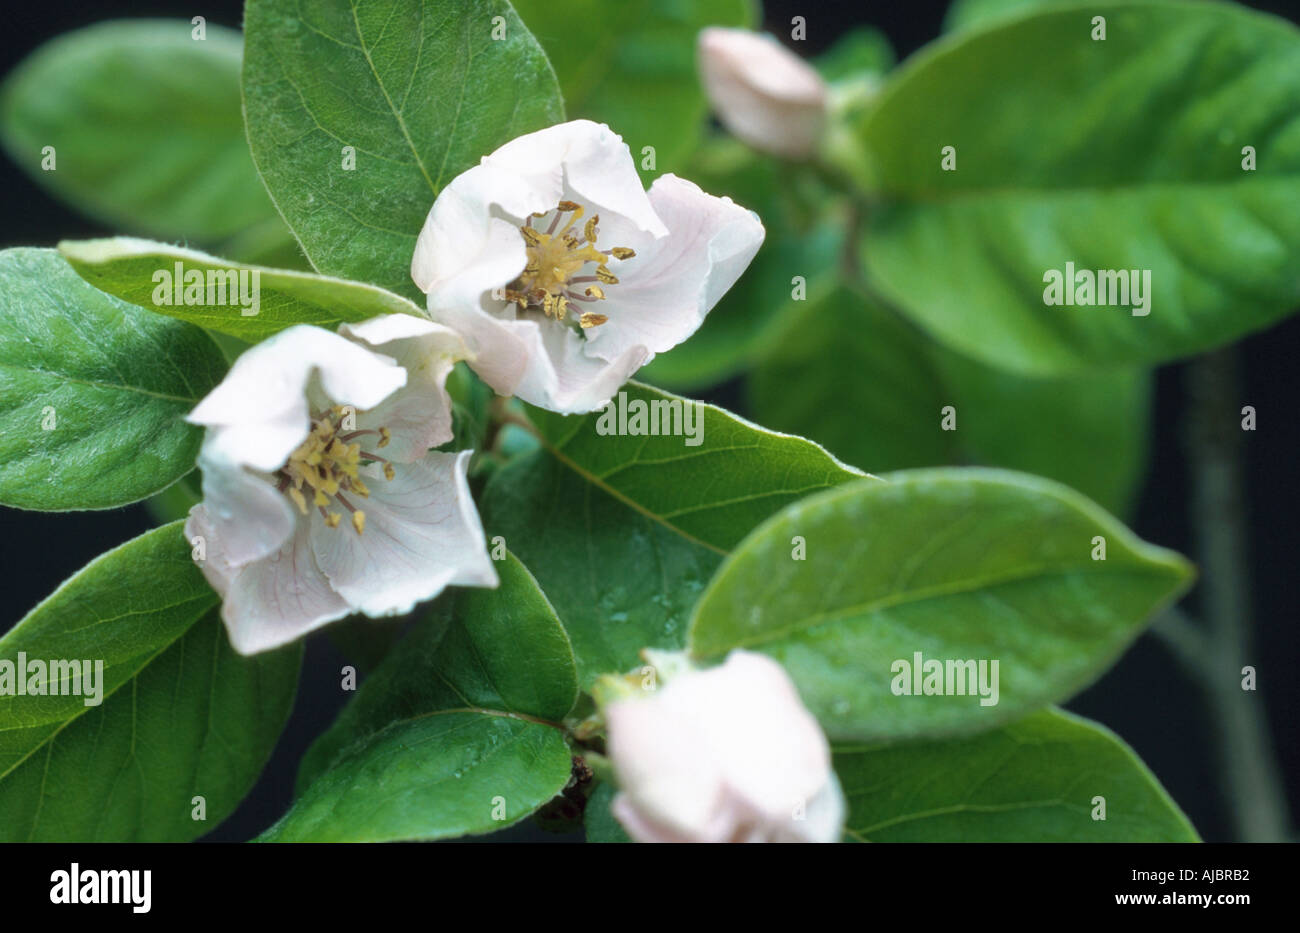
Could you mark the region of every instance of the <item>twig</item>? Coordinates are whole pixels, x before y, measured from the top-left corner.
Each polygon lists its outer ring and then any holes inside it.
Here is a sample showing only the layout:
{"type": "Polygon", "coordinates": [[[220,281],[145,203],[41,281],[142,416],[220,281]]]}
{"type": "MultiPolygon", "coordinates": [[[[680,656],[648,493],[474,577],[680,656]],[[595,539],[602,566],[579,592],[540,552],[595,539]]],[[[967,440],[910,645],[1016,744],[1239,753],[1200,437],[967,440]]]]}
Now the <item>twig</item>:
{"type": "Polygon", "coordinates": [[[1204,683],[1218,732],[1221,768],[1226,782],[1236,836],[1243,841],[1283,841],[1288,837],[1289,817],[1260,692],[1242,690],[1242,666],[1258,664],[1253,645],[1240,454],[1242,435],[1239,422],[1236,355],[1230,347],[1199,358],[1188,366],[1187,385],[1189,404],[1188,442],[1190,450],[1193,493],[1193,521],[1203,573],[1203,612],[1208,626],[1202,658],[1205,669],[1204,683]]]}

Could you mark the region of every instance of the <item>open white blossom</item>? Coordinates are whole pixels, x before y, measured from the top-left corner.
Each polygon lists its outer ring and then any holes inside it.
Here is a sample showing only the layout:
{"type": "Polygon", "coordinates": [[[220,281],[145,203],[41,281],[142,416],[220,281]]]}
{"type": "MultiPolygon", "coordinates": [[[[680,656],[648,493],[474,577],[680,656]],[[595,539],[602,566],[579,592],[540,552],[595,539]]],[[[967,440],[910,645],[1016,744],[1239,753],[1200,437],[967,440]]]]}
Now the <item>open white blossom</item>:
{"type": "Polygon", "coordinates": [[[612,805],[612,812],[636,842],[831,842],[840,839],[845,803],[831,767],[829,746],[817,722],[802,704],[793,683],[780,665],[765,655],[737,650],[716,668],[678,674],[650,696],[616,699],[605,707],[609,753],[621,787],[612,805]]]}
{"type": "Polygon", "coordinates": [[[357,612],[376,617],[405,613],[451,584],[495,586],[497,581],[466,479],[469,451],[453,454],[429,450],[451,439],[450,402],[443,388],[448,372],[465,351],[460,337],[435,323],[396,313],[340,328],[342,335],[302,324],[283,331],[241,354],[222,383],[200,402],[187,419],[208,429],[199,455],[204,501],[192,509],[185,528],[188,539],[203,538],[195,561],[223,599],[222,616],[235,649],[247,655],[281,646],[330,621],[357,612]]]}
{"type": "Polygon", "coordinates": [[[813,68],[769,35],[738,29],[711,27],[702,30],[698,39],[698,57],[702,81],[710,102],[721,123],[738,138],[756,149],[788,159],[803,160],[813,155],[825,129],[829,97],[826,84],[813,68]]]}
{"type": "Polygon", "coordinates": [[[575,413],[599,409],[645,362],[689,337],[753,259],[765,233],[755,214],[670,173],[657,178],[647,193],[640,182],[628,146],[605,125],[579,120],[546,128],[509,142],[451,181],[437,197],[417,242],[411,270],[414,281],[427,294],[430,315],[463,335],[474,355],[470,365],[494,389],[556,412],[575,413]]]}

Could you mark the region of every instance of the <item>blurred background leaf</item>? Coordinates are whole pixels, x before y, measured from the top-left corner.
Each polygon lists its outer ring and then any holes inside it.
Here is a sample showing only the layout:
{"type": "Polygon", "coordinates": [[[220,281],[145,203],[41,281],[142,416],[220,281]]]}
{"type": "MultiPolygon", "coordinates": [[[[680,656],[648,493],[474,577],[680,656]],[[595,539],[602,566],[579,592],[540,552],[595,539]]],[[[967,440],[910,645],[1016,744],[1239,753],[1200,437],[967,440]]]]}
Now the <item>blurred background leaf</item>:
{"type": "Polygon", "coordinates": [[[968,463],[1005,467],[1052,478],[1079,490],[1120,516],[1128,513],[1145,472],[1151,379],[1145,371],[1112,371],[1071,377],[1037,378],[997,369],[941,346],[909,322],[842,285],[785,320],[769,351],[752,371],[747,382],[753,415],[761,424],[816,440],[844,461],[872,473],[929,465],[968,463]],[[955,430],[942,430],[942,408],[953,406],[955,430]]]}
{"type": "Polygon", "coordinates": [[[211,24],[202,42],[191,38],[192,26],[185,20],[108,21],[57,37],[38,49],[7,77],[0,91],[0,138],[12,159],[35,180],[76,209],[123,231],[170,239],[190,239],[212,247],[233,237],[228,255],[249,261],[301,264],[297,249],[256,174],[245,137],[238,84],[243,39],[238,31],[211,24]],[[43,148],[54,147],[55,170],[42,170],[43,148]]]}
{"type": "Polygon", "coordinates": [[[993,364],[1042,375],[1157,363],[1210,349],[1275,322],[1300,304],[1295,262],[1300,240],[1300,31],[1285,21],[1228,4],[1123,2],[1068,9],[1048,8],[936,44],[901,68],[859,127],[883,204],[874,212],[861,255],[877,287],[934,336],[956,349],[993,364]],[[1149,317],[1116,308],[1044,306],[1044,270],[1064,270],[1068,261],[1078,269],[1150,271],[1149,317]],[[1106,16],[1106,40],[1092,39],[1092,13],[1106,16]],[[956,171],[939,169],[944,146],[956,147],[956,171]],[[1243,171],[1243,146],[1257,148],[1257,171],[1243,171]]]}
{"type": "Polygon", "coordinates": [[[586,118],[606,123],[626,141],[646,185],[663,172],[679,173],[700,138],[708,108],[697,76],[696,41],[699,30],[707,26],[752,27],[758,18],[755,0],[620,0],[616,4],[596,0],[515,0],[514,7],[547,53],[558,77],[569,119],[586,118]],[[646,145],[654,148],[654,168],[643,165],[646,145]]]}

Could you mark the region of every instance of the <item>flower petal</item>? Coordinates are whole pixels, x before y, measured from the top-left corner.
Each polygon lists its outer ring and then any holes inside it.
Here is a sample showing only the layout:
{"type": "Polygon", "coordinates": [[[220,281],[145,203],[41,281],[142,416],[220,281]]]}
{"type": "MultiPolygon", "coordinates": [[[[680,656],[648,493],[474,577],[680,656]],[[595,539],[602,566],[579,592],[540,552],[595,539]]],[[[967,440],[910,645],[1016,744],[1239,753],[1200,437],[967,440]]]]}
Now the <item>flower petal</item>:
{"type": "MultiPolygon", "coordinates": [[[[223,595],[222,617],[227,627],[232,645],[239,653],[247,655],[269,650],[288,644],[331,621],[344,617],[352,611],[346,601],[333,590],[317,566],[312,552],[309,521],[296,522],[294,534],[277,552],[236,571],[223,595]]],[[[208,559],[212,561],[213,555],[209,549],[208,559]]]]}
{"type": "Polygon", "coordinates": [[[724,764],[726,784],[767,820],[776,823],[788,819],[798,806],[806,806],[831,777],[830,748],[815,718],[807,711],[785,669],[766,655],[736,650],[708,677],[682,679],[676,700],[681,709],[709,709],[699,722],[717,759],[724,764]]]}
{"type": "Polygon", "coordinates": [[[790,159],[805,159],[814,152],[825,127],[828,98],[827,86],[815,69],[769,35],[738,29],[711,27],[701,31],[698,43],[699,68],[708,99],[720,120],[735,136],[757,149],[790,159]]]}
{"type": "Polygon", "coordinates": [[[679,344],[696,331],[708,313],[746,269],[764,240],[765,230],[755,214],[728,199],[708,195],[693,183],[667,173],[656,180],[649,191],[649,199],[671,233],[617,267],[620,283],[606,288],[607,300],[599,304],[609,321],[587,332],[586,354],[610,361],[636,345],[648,350],[648,359],[679,344]]]}
{"type": "Polygon", "coordinates": [[[484,162],[457,176],[438,196],[418,237],[412,263],[412,277],[417,286],[429,295],[430,308],[469,304],[477,307],[487,291],[507,285],[526,265],[526,247],[517,227],[528,214],[553,208],[562,194],[561,182],[534,184],[530,180],[500,170],[484,162]]]}
{"type": "Polygon", "coordinates": [[[456,362],[468,354],[464,339],[448,328],[408,314],[394,314],[375,318],[359,324],[342,324],[339,330],[342,335],[362,343],[393,359],[407,371],[407,384],[358,417],[358,427],[388,427],[392,437],[381,455],[397,463],[408,463],[422,458],[429,449],[452,439],[451,401],[445,389],[446,379],[456,362]]]}
{"type": "Polygon", "coordinates": [[[510,312],[500,317],[479,309],[447,309],[437,314],[440,320],[464,335],[475,357],[472,367],[499,395],[513,395],[542,408],[566,414],[590,412],[603,406],[622,385],[645,363],[649,355],[644,347],[633,346],[609,361],[593,358],[585,352],[583,339],[567,327],[548,320],[512,317],[510,312]]]}
{"type": "Polygon", "coordinates": [[[725,809],[724,773],[710,747],[706,733],[696,727],[696,717],[710,711],[693,710],[686,716],[675,715],[679,708],[674,701],[665,701],[669,688],[651,697],[620,700],[609,704],[605,710],[610,757],[617,769],[623,809],[614,813],[637,841],[701,840],[725,809]],[[630,820],[622,819],[628,812],[638,815],[630,820]]]}
{"type": "Polygon", "coordinates": [[[230,460],[219,450],[211,431],[200,449],[198,461],[202,474],[204,536],[210,556],[216,550],[231,568],[238,568],[278,551],[293,533],[296,518],[290,503],[275,487],[270,477],[258,475],[230,460]]]}
{"type": "Polygon", "coordinates": [[[407,613],[418,603],[433,597],[450,584],[496,586],[498,579],[486,549],[483,530],[465,479],[471,451],[454,454],[431,452],[422,460],[398,466],[393,480],[366,477],[372,495],[353,504],[365,511],[364,533],[356,534],[346,519],[334,530],[313,518],[312,546],[318,563],[334,589],[357,610],[374,617],[407,613]]]}
{"type": "Polygon", "coordinates": [[[371,409],[406,382],[406,373],[396,363],[336,334],[312,326],[300,325],[286,329],[248,350],[238,358],[223,381],[189,415],[186,420],[212,429],[207,442],[224,460],[269,472],[278,469],[308,434],[310,427],[308,388],[315,381],[333,402],[371,409]]]}

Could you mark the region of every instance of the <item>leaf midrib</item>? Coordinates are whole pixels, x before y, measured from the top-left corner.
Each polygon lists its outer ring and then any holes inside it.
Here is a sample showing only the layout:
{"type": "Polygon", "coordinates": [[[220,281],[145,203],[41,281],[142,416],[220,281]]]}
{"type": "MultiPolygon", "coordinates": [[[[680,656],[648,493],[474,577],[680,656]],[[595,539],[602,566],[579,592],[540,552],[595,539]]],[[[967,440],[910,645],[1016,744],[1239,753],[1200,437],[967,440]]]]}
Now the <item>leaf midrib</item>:
{"type": "MultiPolygon", "coordinates": [[[[895,592],[879,598],[828,612],[802,617],[791,625],[739,640],[729,640],[720,647],[691,650],[697,656],[710,657],[724,651],[764,644],[823,625],[859,616],[870,615],[885,609],[956,595],[971,594],[1011,584],[1076,575],[1096,574],[1142,576],[1158,579],[1164,576],[1154,568],[1148,569],[1135,566],[1116,569],[1091,565],[1068,566],[1034,565],[1027,572],[970,578],[917,590],[895,592]]],[[[693,629],[699,614],[687,628],[693,629]]]]}
{"type": "Polygon", "coordinates": [[[199,398],[175,396],[128,384],[103,382],[98,380],[80,378],[61,373],[0,361],[0,371],[9,372],[52,379],[59,382],[85,386],[91,388],[134,393],[164,401],[179,403],[189,406],[197,405],[199,398]]]}

